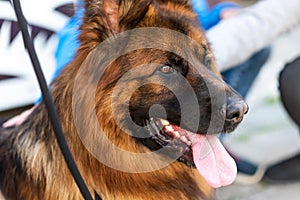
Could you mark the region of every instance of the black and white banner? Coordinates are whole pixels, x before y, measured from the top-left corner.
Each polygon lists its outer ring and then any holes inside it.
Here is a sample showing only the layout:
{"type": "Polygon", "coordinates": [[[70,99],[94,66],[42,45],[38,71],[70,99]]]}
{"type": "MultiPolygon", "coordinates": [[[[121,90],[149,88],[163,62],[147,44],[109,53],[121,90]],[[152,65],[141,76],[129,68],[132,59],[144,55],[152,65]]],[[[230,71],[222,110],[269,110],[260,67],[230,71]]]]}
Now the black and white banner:
{"type": "MultiPolygon", "coordinates": [[[[40,94],[39,88],[28,54],[24,47],[21,33],[17,25],[15,14],[10,1],[6,0],[0,0],[0,111],[31,104],[39,98],[40,94]]],[[[56,32],[60,30],[67,22],[68,18],[72,15],[70,7],[74,1],[70,0],[22,0],[21,3],[24,14],[30,26],[30,32],[34,40],[34,44],[46,78],[49,81],[54,73],[56,64],[54,56],[57,44],[57,39],[56,32]]]]}

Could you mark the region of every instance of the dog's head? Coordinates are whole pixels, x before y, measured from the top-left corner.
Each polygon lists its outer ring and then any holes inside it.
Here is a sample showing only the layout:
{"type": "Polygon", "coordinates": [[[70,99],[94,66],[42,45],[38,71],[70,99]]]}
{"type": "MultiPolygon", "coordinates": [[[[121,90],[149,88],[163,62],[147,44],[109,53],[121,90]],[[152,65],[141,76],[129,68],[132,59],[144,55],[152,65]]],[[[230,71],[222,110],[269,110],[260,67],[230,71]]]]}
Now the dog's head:
{"type": "MultiPolygon", "coordinates": [[[[97,93],[101,94],[96,101],[96,108],[110,104],[113,115],[118,125],[129,131],[135,142],[142,144],[152,150],[156,150],[164,147],[168,148],[167,154],[190,166],[198,165],[193,154],[198,153],[194,148],[201,148],[193,140],[208,142],[216,140],[200,139],[204,136],[232,132],[242,120],[248,108],[240,96],[229,86],[224,82],[216,68],[212,52],[189,1],[185,0],[91,0],[85,2],[86,10],[80,36],[81,45],[78,51],[95,50],[98,45],[105,43],[104,48],[98,50],[105,54],[101,59],[111,59],[111,54],[118,53],[113,62],[108,62],[98,84],[97,93]],[[110,50],[103,51],[103,49],[110,45],[110,50]],[[108,103],[102,99],[110,99],[108,103]]],[[[95,80],[99,79],[99,73],[93,73],[95,80]]]]}

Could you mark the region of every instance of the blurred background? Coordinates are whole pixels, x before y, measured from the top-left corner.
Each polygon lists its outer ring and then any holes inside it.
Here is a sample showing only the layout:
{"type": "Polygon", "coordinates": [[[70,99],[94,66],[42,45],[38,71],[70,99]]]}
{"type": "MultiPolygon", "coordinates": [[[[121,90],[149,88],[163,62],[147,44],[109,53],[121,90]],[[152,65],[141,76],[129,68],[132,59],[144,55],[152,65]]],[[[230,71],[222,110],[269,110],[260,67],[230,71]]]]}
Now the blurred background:
{"type": "MultiPolygon", "coordinates": [[[[250,108],[249,112],[242,123],[234,133],[226,137],[224,141],[234,153],[254,163],[258,164],[263,170],[268,167],[289,159],[300,154],[300,141],[299,128],[290,118],[282,104],[278,88],[279,84],[278,80],[279,75],[285,64],[297,58],[300,54],[300,27],[284,35],[271,44],[272,50],[270,58],[265,64],[246,98],[250,108]]],[[[265,199],[280,200],[284,199],[291,200],[300,199],[300,180],[276,182],[272,182],[265,180],[259,172],[256,177],[238,176],[236,182],[232,185],[217,190],[216,199],[221,200],[267,200],[265,199]]],[[[258,1],[248,0],[236,0],[236,2],[244,6],[248,6],[258,1]]],[[[300,159],[297,159],[294,164],[298,167],[300,174],[300,159]]],[[[290,173],[286,170],[285,173],[290,173]]]]}
{"type": "MultiPolygon", "coordinates": [[[[267,167],[292,157],[300,153],[300,140],[299,129],[289,117],[282,105],[278,89],[278,78],[280,72],[286,63],[292,60],[300,54],[300,28],[281,37],[272,44],[272,51],[271,56],[265,64],[250,91],[246,100],[249,105],[250,109],[242,123],[234,133],[225,138],[225,142],[231,149],[235,153],[263,167],[267,167]]],[[[284,199],[291,200],[300,199],[300,181],[276,183],[270,183],[263,180],[256,182],[260,177],[250,178],[242,178],[241,182],[238,177],[236,183],[228,187],[225,187],[218,190],[216,199],[223,200],[267,200],[265,199],[280,200],[284,199]]],[[[300,171],[300,159],[296,163],[300,171]]]]}

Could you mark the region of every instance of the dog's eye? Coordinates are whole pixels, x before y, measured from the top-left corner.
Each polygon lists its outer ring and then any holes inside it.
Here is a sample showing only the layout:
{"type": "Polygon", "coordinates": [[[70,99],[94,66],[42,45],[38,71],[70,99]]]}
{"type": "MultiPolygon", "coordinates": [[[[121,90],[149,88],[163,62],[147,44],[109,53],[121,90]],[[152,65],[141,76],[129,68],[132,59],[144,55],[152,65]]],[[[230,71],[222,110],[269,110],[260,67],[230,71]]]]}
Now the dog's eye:
{"type": "Polygon", "coordinates": [[[165,74],[169,74],[175,72],[174,68],[170,66],[166,65],[164,65],[160,67],[159,70],[161,72],[165,74]]]}
{"type": "Polygon", "coordinates": [[[212,59],[210,55],[207,55],[205,58],[205,64],[207,68],[211,69],[212,59]]]}

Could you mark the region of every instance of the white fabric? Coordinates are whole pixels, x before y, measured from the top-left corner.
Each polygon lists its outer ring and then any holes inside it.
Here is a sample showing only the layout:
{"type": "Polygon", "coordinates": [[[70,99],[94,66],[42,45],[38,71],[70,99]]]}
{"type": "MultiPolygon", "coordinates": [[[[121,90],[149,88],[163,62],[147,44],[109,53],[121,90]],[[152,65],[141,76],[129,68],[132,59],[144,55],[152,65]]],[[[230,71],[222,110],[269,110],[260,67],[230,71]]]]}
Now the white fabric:
{"type": "MultiPolygon", "coordinates": [[[[6,80],[0,82],[0,92],[1,96],[0,101],[0,111],[31,104],[40,97],[40,89],[33,70],[32,65],[26,50],[24,48],[24,44],[22,39],[21,32],[17,32],[16,36],[12,37],[13,33],[17,28],[15,13],[9,1],[0,1],[0,74],[7,75],[17,76],[17,78],[6,80]]],[[[57,44],[57,38],[55,33],[63,27],[67,21],[68,17],[55,9],[61,6],[74,2],[71,0],[21,0],[21,3],[23,10],[25,16],[30,25],[34,26],[38,33],[34,38],[34,44],[46,78],[49,82],[53,74],[56,66],[56,62],[54,56],[57,44]],[[47,40],[47,33],[45,30],[53,32],[53,34],[47,40]]]]}
{"type": "Polygon", "coordinates": [[[300,0],[290,0],[286,1],[282,0],[263,0],[246,8],[237,16],[223,20],[217,25],[210,29],[207,33],[207,37],[211,44],[216,58],[217,65],[220,71],[222,71],[238,64],[244,61],[254,53],[270,44],[281,35],[300,24],[300,0]]]}

